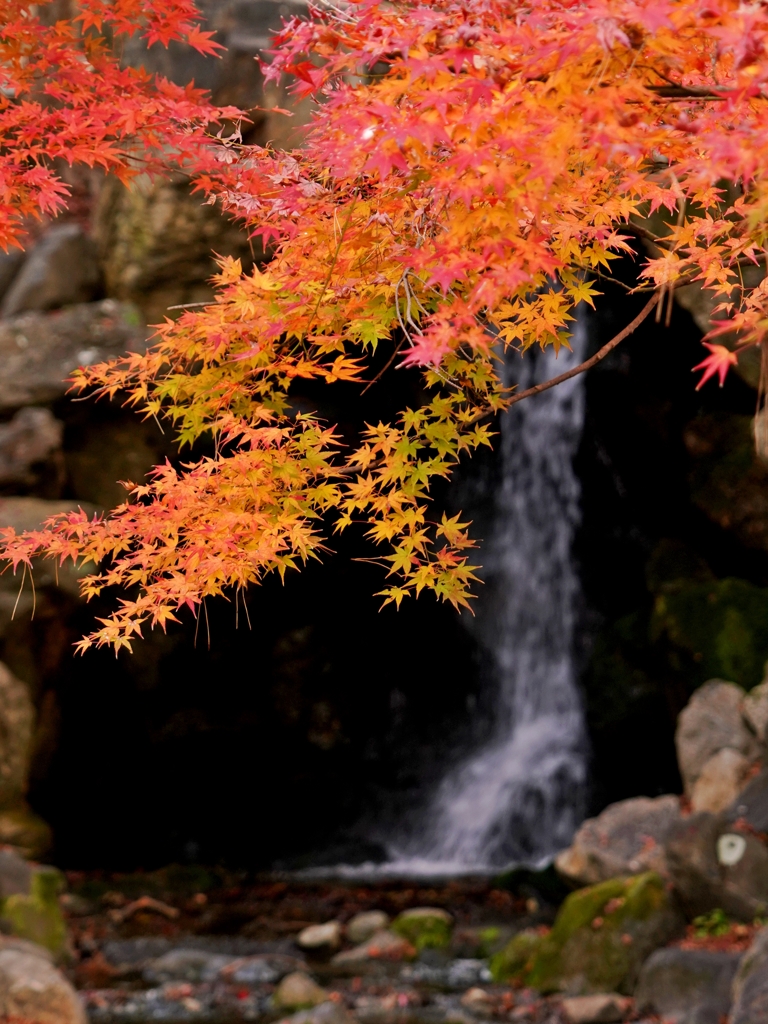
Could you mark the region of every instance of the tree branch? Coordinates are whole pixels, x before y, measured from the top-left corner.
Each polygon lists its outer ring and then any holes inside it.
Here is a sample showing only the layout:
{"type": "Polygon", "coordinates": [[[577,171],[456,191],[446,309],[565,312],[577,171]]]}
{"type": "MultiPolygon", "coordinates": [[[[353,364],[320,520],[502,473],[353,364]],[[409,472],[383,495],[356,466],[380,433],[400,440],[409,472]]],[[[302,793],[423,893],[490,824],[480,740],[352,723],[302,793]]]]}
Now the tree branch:
{"type": "MultiPolygon", "coordinates": [[[[659,294],[657,291],[633,320],[591,357],[570,370],[554,378],[536,385],[512,396],[508,403],[507,408],[519,401],[547,390],[591,368],[603,359],[641,324],[656,306],[659,300],[659,294]]],[[[487,409],[473,417],[470,423],[477,422],[493,414],[494,410],[487,409]]]]}

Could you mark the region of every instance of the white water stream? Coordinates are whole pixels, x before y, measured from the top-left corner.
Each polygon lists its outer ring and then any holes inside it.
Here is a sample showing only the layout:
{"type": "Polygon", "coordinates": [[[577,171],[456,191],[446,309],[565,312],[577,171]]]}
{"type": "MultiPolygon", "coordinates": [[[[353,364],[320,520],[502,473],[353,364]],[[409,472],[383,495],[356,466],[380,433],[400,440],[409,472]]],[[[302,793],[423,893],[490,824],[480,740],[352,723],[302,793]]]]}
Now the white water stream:
{"type": "MultiPolygon", "coordinates": [[[[406,836],[387,845],[390,859],[377,870],[389,874],[435,874],[486,871],[514,864],[539,864],[567,845],[584,816],[586,792],[586,735],[574,661],[574,636],[580,588],[572,554],[574,533],[579,521],[580,484],[572,466],[584,421],[584,378],[580,376],[518,404],[503,417],[501,429],[501,485],[495,496],[491,533],[481,551],[485,588],[473,629],[488,655],[496,694],[492,732],[484,746],[450,769],[406,836]]],[[[584,357],[587,330],[581,319],[572,338],[572,350],[508,359],[509,372],[521,389],[565,371],[584,357]]]]}

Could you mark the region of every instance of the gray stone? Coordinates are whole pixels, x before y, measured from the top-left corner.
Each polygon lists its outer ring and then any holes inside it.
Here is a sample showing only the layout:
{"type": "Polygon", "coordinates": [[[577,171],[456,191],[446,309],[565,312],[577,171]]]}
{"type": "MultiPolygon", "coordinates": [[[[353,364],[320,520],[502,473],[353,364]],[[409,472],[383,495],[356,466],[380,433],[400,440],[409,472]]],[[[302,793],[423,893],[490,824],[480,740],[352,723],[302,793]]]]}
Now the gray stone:
{"type": "Polygon", "coordinates": [[[664,843],[671,828],[681,817],[679,798],[671,795],[655,798],[638,797],[610,805],[598,817],[585,821],[576,833],[571,847],[559,854],[554,863],[559,874],[576,885],[592,885],[620,875],[634,874],[649,870],[655,871],[663,876],[667,873],[664,851],[664,843]]]}
{"type": "Polygon", "coordinates": [[[693,917],[719,908],[729,915],[745,922],[768,911],[768,848],[752,834],[735,831],[724,815],[717,816],[704,812],[682,820],[671,832],[666,843],[666,858],[671,879],[687,915],[693,917]]]}
{"type": "Polygon", "coordinates": [[[213,981],[223,969],[232,963],[233,958],[225,954],[217,954],[195,949],[180,948],[171,951],[147,964],[141,973],[146,983],[153,985],[161,984],[171,981],[183,981],[194,983],[213,981]]]}
{"type": "Polygon", "coordinates": [[[52,227],[32,249],[3,298],[0,313],[3,317],[12,317],[27,311],[43,311],[78,303],[88,302],[97,297],[101,278],[96,247],[78,225],[70,223],[52,227]]]}
{"type": "Polygon", "coordinates": [[[599,993],[595,994],[567,998],[562,1001],[562,1006],[566,1020],[571,1024],[616,1024],[624,1019],[631,1006],[631,999],[614,993],[599,993]]]}
{"type": "Polygon", "coordinates": [[[712,756],[704,765],[691,790],[691,808],[694,812],[705,811],[716,814],[727,809],[738,797],[744,786],[745,780],[752,765],[751,761],[740,752],[729,747],[724,747],[712,756]]]}
{"type": "Polygon", "coordinates": [[[710,680],[695,691],[691,699],[678,718],[675,740],[680,771],[683,778],[686,793],[690,794],[705,764],[722,749],[728,747],[740,753],[750,761],[754,761],[759,753],[759,745],[754,735],[745,724],[742,714],[742,705],[745,695],[744,690],[735,684],[718,680],[710,680]]]}
{"type": "Polygon", "coordinates": [[[55,313],[26,313],[0,324],[0,411],[16,409],[27,405],[44,404],[62,398],[70,386],[68,378],[78,366],[95,364],[134,351],[144,351],[147,346],[147,334],[140,315],[134,306],[108,299],[101,302],[76,305],[55,313]]]}
{"type": "Polygon", "coordinates": [[[670,947],[655,951],[643,965],[635,994],[637,1008],[640,1013],[655,1013],[674,1024],[719,1024],[724,1016],[728,1014],[731,1004],[731,988],[741,957],[738,953],[718,952],[699,949],[694,950],[670,947]]]}
{"type": "Polygon", "coordinates": [[[733,1005],[731,1014],[728,1020],[729,1024],[764,1024],[768,1019],[768,928],[763,928],[756,936],[750,948],[743,956],[733,985],[733,1005]]]}
{"type": "Polygon", "coordinates": [[[346,937],[351,943],[358,944],[367,941],[375,932],[386,929],[389,923],[389,917],[385,912],[377,910],[356,914],[346,925],[346,937]]]}
{"type": "Polygon", "coordinates": [[[34,949],[0,948],[0,1020],[32,1022],[36,1024],[86,1024],[86,1017],[84,1009],[77,994],[65,977],[53,966],[45,952],[34,949]]]}
{"type": "Polygon", "coordinates": [[[19,410],[10,422],[0,425],[0,484],[27,484],[33,482],[32,466],[45,460],[61,448],[63,425],[48,409],[31,407],[19,410]]]}

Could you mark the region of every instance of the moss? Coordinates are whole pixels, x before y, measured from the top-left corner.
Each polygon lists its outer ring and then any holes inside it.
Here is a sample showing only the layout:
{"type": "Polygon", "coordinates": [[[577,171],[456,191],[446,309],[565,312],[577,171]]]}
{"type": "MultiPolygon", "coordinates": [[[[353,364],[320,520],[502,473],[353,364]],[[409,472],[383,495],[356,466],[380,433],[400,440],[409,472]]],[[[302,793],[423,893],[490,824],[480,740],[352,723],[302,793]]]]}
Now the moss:
{"type": "Polygon", "coordinates": [[[392,930],[407,941],[419,951],[427,948],[444,949],[450,945],[452,928],[450,916],[443,911],[437,909],[433,911],[428,908],[420,908],[401,913],[392,924],[392,930]]]}
{"type": "Polygon", "coordinates": [[[542,942],[542,936],[534,930],[526,930],[518,933],[510,940],[504,948],[493,956],[490,961],[490,968],[494,981],[501,982],[512,980],[524,980],[532,968],[534,955],[542,942]]]}
{"type": "Polygon", "coordinates": [[[53,868],[41,868],[32,875],[30,895],[15,894],[6,898],[2,905],[2,920],[8,924],[13,935],[32,941],[48,949],[58,958],[64,953],[66,945],[66,926],[58,901],[58,897],[63,887],[63,880],[61,874],[53,868]]]}
{"type": "Polygon", "coordinates": [[[496,980],[517,980],[542,992],[566,991],[573,993],[608,991],[631,991],[641,964],[650,952],[669,939],[679,924],[678,917],[672,909],[662,880],[654,872],[628,878],[616,878],[572,893],[563,904],[551,932],[541,937],[531,933],[519,933],[493,961],[491,969],[496,980]]]}
{"type": "Polygon", "coordinates": [[[651,623],[651,639],[656,642],[665,641],[670,647],[670,663],[683,671],[689,665],[700,683],[710,678],[723,678],[731,680],[748,689],[760,682],[763,676],[763,667],[768,656],[768,590],[739,579],[726,579],[705,583],[688,583],[683,581],[657,596],[651,623]]]}

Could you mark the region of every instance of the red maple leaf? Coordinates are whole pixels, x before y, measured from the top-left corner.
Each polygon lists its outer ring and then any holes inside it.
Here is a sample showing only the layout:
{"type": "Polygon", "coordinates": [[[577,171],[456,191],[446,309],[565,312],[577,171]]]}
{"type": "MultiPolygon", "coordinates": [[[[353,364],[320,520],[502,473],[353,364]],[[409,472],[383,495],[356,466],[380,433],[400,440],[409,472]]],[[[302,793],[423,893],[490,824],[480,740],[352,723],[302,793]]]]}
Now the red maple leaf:
{"type": "Polygon", "coordinates": [[[707,380],[717,374],[719,378],[719,384],[722,388],[730,366],[738,364],[738,355],[724,346],[703,342],[704,346],[712,353],[699,364],[693,368],[692,372],[700,369],[705,371],[695,390],[700,390],[707,380]]]}

